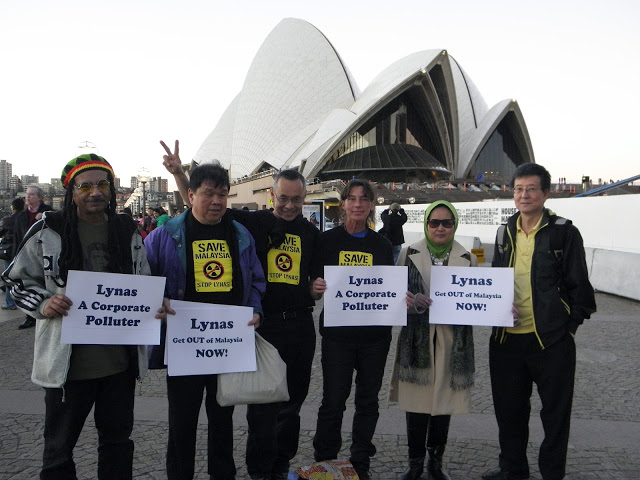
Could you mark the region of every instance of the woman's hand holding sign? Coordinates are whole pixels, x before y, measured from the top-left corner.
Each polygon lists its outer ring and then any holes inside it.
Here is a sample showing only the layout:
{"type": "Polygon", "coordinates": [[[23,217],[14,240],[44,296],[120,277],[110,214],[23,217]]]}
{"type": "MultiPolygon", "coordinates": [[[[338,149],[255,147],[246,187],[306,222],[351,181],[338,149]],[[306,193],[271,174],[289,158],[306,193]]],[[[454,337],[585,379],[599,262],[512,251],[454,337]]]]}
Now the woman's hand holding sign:
{"type": "Polygon", "coordinates": [[[323,295],[326,290],[326,282],[323,278],[319,277],[312,282],[311,288],[311,295],[314,300],[319,300],[323,295]]]}
{"type": "Polygon", "coordinates": [[[414,314],[416,313],[420,314],[425,312],[428,307],[432,304],[432,299],[421,293],[414,294],[408,291],[407,292],[406,300],[408,312],[414,314]]]}

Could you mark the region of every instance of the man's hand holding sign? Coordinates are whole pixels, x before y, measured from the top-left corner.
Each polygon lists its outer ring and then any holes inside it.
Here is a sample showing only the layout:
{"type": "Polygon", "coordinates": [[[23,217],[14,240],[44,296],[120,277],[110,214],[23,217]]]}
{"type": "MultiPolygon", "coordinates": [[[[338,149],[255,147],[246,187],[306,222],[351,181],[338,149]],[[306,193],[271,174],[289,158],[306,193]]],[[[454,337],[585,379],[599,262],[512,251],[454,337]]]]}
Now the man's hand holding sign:
{"type": "Polygon", "coordinates": [[[254,329],[252,323],[253,311],[251,307],[207,304],[174,300],[172,304],[175,314],[168,318],[165,356],[169,376],[190,375],[202,375],[220,373],[251,371],[256,370],[255,339],[254,329]]]}
{"type": "Polygon", "coordinates": [[[99,272],[77,271],[71,270],[68,275],[67,292],[71,297],[56,295],[45,305],[44,313],[51,312],[52,316],[65,315],[62,327],[61,342],[75,344],[145,345],[157,345],[160,341],[160,317],[163,313],[162,298],[165,281],[165,277],[139,276],[99,272]]]}

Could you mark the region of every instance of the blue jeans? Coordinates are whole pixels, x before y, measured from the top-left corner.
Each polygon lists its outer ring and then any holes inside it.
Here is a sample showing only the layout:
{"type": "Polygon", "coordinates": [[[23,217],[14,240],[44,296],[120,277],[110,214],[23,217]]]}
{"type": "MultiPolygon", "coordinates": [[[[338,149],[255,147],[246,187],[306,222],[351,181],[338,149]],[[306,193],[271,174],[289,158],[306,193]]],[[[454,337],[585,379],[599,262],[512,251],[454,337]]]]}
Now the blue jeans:
{"type": "Polygon", "coordinates": [[[341,431],[342,421],[346,403],[351,391],[353,372],[356,371],[355,386],[355,411],[352,427],[352,444],[350,448],[350,461],[357,471],[368,471],[370,464],[370,459],[377,451],[372,442],[379,416],[379,405],[378,394],[381,386],[390,343],[390,336],[376,343],[350,343],[340,342],[322,338],[323,397],[318,414],[316,433],[313,441],[315,461],[336,459],[342,446],[341,431]]]}
{"type": "Polygon", "coordinates": [[[397,264],[397,261],[400,253],[402,249],[402,244],[398,245],[392,246],[393,257],[393,261],[394,265],[397,264]]]}
{"type": "Polygon", "coordinates": [[[45,388],[45,400],[46,410],[45,417],[43,467],[40,476],[41,480],[52,479],[59,480],[76,479],[76,471],[73,459],[73,451],[88,415],[93,407],[95,424],[98,431],[98,466],[97,479],[131,479],[134,445],[130,437],[133,427],[133,414],[135,390],[135,376],[127,371],[120,373],[106,377],[88,380],[68,381],[63,388],[45,388]]]}
{"type": "MultiPolygon", "coordinates": [[[[11,296],[9,287],[6,287],[5,294],[5,302],[7,307],[11,309],[15,308],[16,306],[15,302],[11,296]]],[[[7,269],[10,263],[10,261],[4,260],[3,261],[3,271],[7,269]]]]}

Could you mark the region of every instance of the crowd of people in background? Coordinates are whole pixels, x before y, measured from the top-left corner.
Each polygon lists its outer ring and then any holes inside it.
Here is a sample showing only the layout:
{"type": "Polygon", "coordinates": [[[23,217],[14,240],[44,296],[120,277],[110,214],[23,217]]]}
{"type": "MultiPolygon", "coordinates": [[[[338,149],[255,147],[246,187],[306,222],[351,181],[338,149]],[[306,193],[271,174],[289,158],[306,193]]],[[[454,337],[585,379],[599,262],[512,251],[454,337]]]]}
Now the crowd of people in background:
{"type": "Polygon", "coordinates": [[[126,214],[132,218],[136,222],[138,231],[142,235],[143,239],[156,228],[162,226],[165,222],[171,218],[171,217],[163,207],[158,206],[156,207],[149,207],[144,214],[133,214],[130,207],[123,208],[122,213],[126,214]]]}
{"type": "MultiPolygon", "coordinates": [[[[351,428],[349,461],[361,480],[370,480],[380,391],[391,342],[392,326],[325,326],[323,310],[317,331],[312,309],[327,290],[325,266],[355,266],[344,253],[358,254],[368,266],[407,266],[406,321],[397,338],[389,396],[406,415],[408,467],[402,480],[430,479],[448,480],[444,458],[451,415],[469,413],[475,373],[472,326],[430,324],[432,268],[477,267],[476,258],[454,239],[459,220],[455,206],[443,200],[430,204],[424,214],[424,237],[407,246],[402,231],[408,215],[396,202],[382,213],[383,229],[373,230],[376,195],[367,180],[352,179],[342,190],[340,200],[341,219],[335,228],[322,232],[301,214],[306,195],[306,179],[294,169],[277,173],[271,192],[272,209],[257,211],[227,209],[230,186],[227,171],[217,162],[201,164],[188,177],[182,169],[177,140],[173,150],[163,143],[163,165],[172,174],[188,208],[172,217],[161,207],[149,208],[141,215],[116,211],[113,168],[104,158],[94,154],[78,156],[65,165],[60,178],[67,192],[61,212],[45,204],[42,189],[29,185],[24,199],[13,200],[11,214],[0,220],[0,257],[3,261],[4,310],[22,310],[26,316],[18,328],[36,327],[32,380],[45,389],[44,455],[40,479],[76,478],[73,450],[90,410],[94,407],[98,440],[98,479],[132,479],[135,381],[149,368],[165,369],[164,341],[148,351],[145,346],[61,344],[61,324],[72,305],[65,288],[69,270],[166,276],[165,297],[155,316],[165,324],[173,319],[171,300],[252,307],[251,326],[276,348],[287,367],[289,401],[247,406],[246,466],[252,480],[286,480],[298,450],[301,408],[308,394],[317,333],[321,334],[322,396],[313,443],[314,462],[335,460],[341,452],[343,415],[350,392],[355,387],[355,412],[351,428]],[[209,245],[229,254],[224,287],[200,284],[196,248],[209,245]],[[285,245],[297,245],[297,254],[289,257],[296,267],[286,281],[275,273],[285,245]],[[103,251],[103,262],[92,261],[91,250],[103,251]]],[[[483,480],[528,480],[529,466],[526,454],[532,385],[536,384],[542,404],[545,437],[539,451],[539,467],[543,480],[564,479],[576,364],[574,339],[578,328],[596,309],[580,233],[574,225],[544,207],[551,189],[549,172],[538,164],[525,164],[517,168],[511,182],[517,211],[497,233],[492,266],[514,269],[513,327],[493,327],[490,343],[490,376],[500,447],[497,469],[482,475],[483,480]]],[[[234,480],[237,471],[233,451],[233,407],[221,407],[216,400],[217,375],[167,376],[169,424],[166,469],[169,480],[194,478],[198,415],[204,398],[208,423],[208,474],[215,480],[234,480]]]]}

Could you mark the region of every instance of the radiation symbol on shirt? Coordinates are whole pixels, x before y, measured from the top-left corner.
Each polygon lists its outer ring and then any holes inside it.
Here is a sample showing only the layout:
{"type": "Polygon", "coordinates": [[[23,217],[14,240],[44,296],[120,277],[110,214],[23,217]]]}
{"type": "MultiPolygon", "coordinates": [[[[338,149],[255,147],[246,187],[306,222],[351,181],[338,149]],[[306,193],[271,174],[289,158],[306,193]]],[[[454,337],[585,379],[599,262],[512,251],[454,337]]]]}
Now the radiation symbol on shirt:
{"type": "Polygon", "coordinates": [[[220,278],[224,273],[224,268],[222,264],[217,261],[213,260],[205,264],[203,268],[203,272],[205,276],[209,279],[214,281],[220,278]]]}
{"type": "Polygon", "coordinates": [[[276,258],[276,265],[279,270],[284,272],[288,272],[292,269],[293,265],[292,258],[286,253],[279,253],[276,258]]]}

